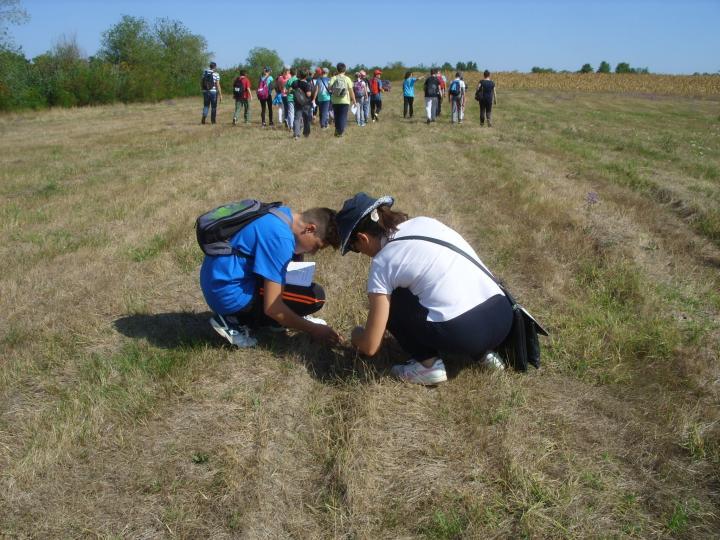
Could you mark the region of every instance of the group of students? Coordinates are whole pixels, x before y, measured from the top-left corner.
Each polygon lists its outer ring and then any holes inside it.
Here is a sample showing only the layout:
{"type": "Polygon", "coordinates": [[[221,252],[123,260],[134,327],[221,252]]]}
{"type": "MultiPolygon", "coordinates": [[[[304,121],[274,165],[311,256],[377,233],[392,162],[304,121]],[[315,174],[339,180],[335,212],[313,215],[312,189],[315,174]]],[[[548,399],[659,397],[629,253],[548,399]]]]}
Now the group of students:
{"type": "Polygon", "coordinates": [[[260,329],[279,330],[290,328],[308,333],[312,338],[329,345],[352,346],[364,355],[373,356],[380,350],[388,330],[411,359],[394,365],[391,371],[398,379],[417,384],[434,385],[447,380],[445,364],[439,355],[444,352],[468,355],[486,367],[503,368],[503,360],[494,352],[510,333],[513,315],[510,302],[473,249],[458,233],[439,221],[428,217],[412,217],[392,209],[395,200],[389,196],[375,198],[363,192],[344,201],[341,209],[313,208],[300,213],[282,205],[259,216],[229,238],[232,255],[205,255],[200,272],[200,285],[206,301],[213,313],[209,323],[219,335],[236,347],[253,347],[258,339],[251,334],[260,329]],[[369,307],[365,325],[355,327],[347,340],[323,320],[313,316],[326,302],[324,289],[316,283],[306,286],[287,284],[286,279],[289,262],[329,246],[339,249],[342,256],[351,251],[371,257],[367,288],[369,307]]]}
{"type": "MultiPolygon", "coordinates": [[[[286,68],[274,79],[271,68],[265,67],[258,81],[255,93],[261,106],[261,122],[263,127],[274,127],[273,104],[278,112],[278,121],[291,131],[295,139],[310,135],[313,121],[319,116],[320,129],[327,129],[333,122],[336,136],[342,137],[346,129],[348,113],[352,112],[358,126],[365,127],[369,121],[379,122],[383,104],[383,93],[390,91],[390,83],[382,78],[382,70],[376,69],[370,79],[364,69],[356,73],[354,82],[346,73],[346,65],[340,62],[331,77],[328,68],[304,69],[286,68]]],[[[424,80],[424,97],[427,124],[434,123],[441,112],[443,100],[447,97],[450,101],[452,123],[463,123],[466,102],[467,86],[460,71],[450,83],[438,69],[432,69],[428,77],[415,77],[411,71],[406,72],[403,83],[403,118],[412,118],[416,82],[424,80]]],[[[217,104],[222,98],[219,74],[216,70],[216,65],[213,61],[202,77],[204,103],[202,119],[204,125],[209,112],[212,123],[216,123],[217,104]]],[[[250,103],[253,98],[253,89],[246,70],[241,70],[233,82],[234,113],[232,120],[234,126],[240,119],[241,113],[245,123],[250,123],[250,103]]],[[[480,104],[480,124],[491,126],[492,105],[496,102],[495,85],[487,69],[475,92],[475,98],[480,104]]]]}

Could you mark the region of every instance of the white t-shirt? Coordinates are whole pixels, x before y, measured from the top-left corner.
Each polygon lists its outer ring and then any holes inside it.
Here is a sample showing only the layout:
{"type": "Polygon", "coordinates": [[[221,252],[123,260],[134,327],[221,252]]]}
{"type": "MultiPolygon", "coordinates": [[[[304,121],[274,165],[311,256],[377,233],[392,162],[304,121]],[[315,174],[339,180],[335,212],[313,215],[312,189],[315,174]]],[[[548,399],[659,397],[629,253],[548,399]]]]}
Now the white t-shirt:
{"type": "MultiPolygon", "coordinates": [[[[503,294],[498,285],[475,265],[461,255],[444,246],[420,240],[389,242],[372,259],[368,282],[367,293],[391,294],[393,290],[399,287],[407,288],[418,297],[421,304],[428,309],[427,321],[441,322],[453,319],[498,294],[503,294]]],[[[394,238],[415,235],[427,236],[447,241],[464,251],[484,265],[472,248],[458,233],[435,219],[424,217],[416,217],[400,224],[394,238]]]]}

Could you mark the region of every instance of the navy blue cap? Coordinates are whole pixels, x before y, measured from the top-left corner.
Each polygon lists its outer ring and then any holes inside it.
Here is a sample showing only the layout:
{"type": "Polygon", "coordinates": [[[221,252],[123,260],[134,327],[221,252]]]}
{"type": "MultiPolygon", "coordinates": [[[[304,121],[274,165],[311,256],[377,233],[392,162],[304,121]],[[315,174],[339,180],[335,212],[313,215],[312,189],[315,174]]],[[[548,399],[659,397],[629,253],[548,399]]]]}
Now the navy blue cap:
{"type": "Polygon", "coordinates": [[[389,196],[384,196],[376,199],[361,191],[353,197],[345,201],[342,208],[336,215],[336,221],[341,243],[340,246],[341,255],[345,255],[349,249],[348,242],[358,224],[364,217],[377,208],[384,205],[391,207],[394,203],[394,199],[389,196]]]}

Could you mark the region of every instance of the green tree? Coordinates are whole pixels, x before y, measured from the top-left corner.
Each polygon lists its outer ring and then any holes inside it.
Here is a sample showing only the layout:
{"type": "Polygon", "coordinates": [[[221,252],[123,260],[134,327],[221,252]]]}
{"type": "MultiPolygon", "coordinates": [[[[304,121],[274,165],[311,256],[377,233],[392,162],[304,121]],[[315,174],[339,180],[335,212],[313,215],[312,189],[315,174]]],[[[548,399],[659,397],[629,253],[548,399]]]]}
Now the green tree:
{"type": "Polygon", "coordinates": [[[442,64],[441,69],[444,71],[449,71],[453,69],[453,65],[448,62],[446,62],[442,64]]]}
{"type": "Polygon", "coordinates": [[[155,22],[152,33],[160,50],[160,59],[157,67],[159,83],[162,87],[162,97],[167,98],[183,95],[190,95],[197,92],[199,75],[208,63],[210,55],[207,50],[207,43],[204,37],[193,34],[181,22],[162,18],[155,22]]]}
{"type": "Polygon", "coordinates": [[[531,69],[531,73],[555,73],[555,70],[552,68],[546,68],[535,66],[534,65],[531,69]]]}
{"type": "Polygon", "coordinates": [[[468,61],[466,64],[466,70],[469,71],[478,71],[478,66],[476,62],[472,61],[468,61]]]}
{"type": "Polygon", "coordinates": [[[460,61],[458,62],[457,62],[455,67],[456,71],[465,71],[467,70],[466,63],[460,61]]]}
{"type": "Polygon", "coordinates": [[[141,18],[124,15],[119,23],[103,33],[102,42],[98,57],[118,67],[120,79],[119,99],[126,102],[149,100],[156,100],[163,96],[164,92],[157,79],[157,73],[162,57],[161,48],[153,35],[147,22],[141,18]]]}
{"type": "Polygon", "coordinates": [[[599,66],[597,72],[598,73],[610,73],[611,71],[611,67],[609,63],[605,61],[602,61],[599,66]]]}
{"type": "Polygon", "coordinates": [[[633,73],[633,71],[628,62],[621,62],[617,64],[615,69],[615,73],[633,73]]]}
{"type": "Polygon", "coordinates": [[[264,67],[270,67],[272,70],[273,77],[277,77],[280,73],[284,65],[282,60],[276,50],[270,49],[263,47],[255,47],[250,50],[246,60],[246,64],[251,80],[256,81],[258,80],[264,67]]]}
{"type": "Polygon", "coordinates": [[[594,70],[590,63],[585,63],[581,68],[579,71],[579,73],[592,73],[594,70]]]}

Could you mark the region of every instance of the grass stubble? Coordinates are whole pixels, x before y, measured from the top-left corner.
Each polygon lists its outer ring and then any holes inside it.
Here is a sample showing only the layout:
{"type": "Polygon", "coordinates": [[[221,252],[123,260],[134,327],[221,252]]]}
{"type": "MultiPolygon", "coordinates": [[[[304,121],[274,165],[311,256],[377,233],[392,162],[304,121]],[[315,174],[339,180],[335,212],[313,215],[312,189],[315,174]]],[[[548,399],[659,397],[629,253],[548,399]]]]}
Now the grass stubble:
{"type": "MultiPolygon", "coordinates": [[[[715,537],[719,531],[718,365],[720,148],[717,101],[539,91],[507,91],[501,95],[493,130],[478,127],[474,103],[463,126],[425,125],[420,116],[404,122],[392,93],[380,124],[350,130],[342,141],[314,130],[311,140],[293,142],[286,132],[250,126],[230,127],[230,106],[222,104],[219,126],[200,126],[198,100],[7,115],[1,118],[0,299],[5,316],[0,321],[0,529],[8,537],[486,538],[491,537],[715,537]],[[192,231],[194,217],[216,204],[246,196],[285,201],[300,209],[314,205],[339,206],[344,198],[360,190],[396,196],[398,209],[439,218],[459,230],[551,330],[542,371],[525,375],[484,373],[460,359],[451,359],[452,381],[432,390],[399,384],[386,376],[389,365],[400,358],[392,344],[374,363],[343,349],[327,350],[299,335],[264,336],[258,349],[235,351],[221,344],[205,324],[208,313],[196,281],[201,258],[192,231]]],[[[346,333],[364,318],[367,260],[325,252],[318,255],[319,277],[330,299],[323,316],[346,333]]]]}

